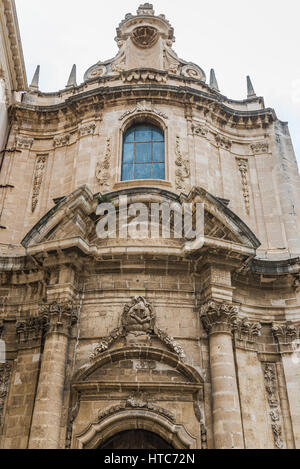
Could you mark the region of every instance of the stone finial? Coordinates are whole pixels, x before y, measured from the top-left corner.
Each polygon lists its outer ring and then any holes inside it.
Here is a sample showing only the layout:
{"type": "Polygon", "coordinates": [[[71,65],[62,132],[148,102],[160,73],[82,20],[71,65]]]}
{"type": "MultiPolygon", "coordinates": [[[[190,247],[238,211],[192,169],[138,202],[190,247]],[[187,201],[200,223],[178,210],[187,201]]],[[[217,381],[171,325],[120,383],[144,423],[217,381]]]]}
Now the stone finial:
{"type": "Polygon", "coordinates": [[[75,87],[77,86],[76,77],[76,65],[75,63],[72,67],[70,75],[67,83],[66,88],[70,88],[75,86],[75,87]]]}
{"type": "Polygon", "coordinates": [[[249,98],[256,97],[256,92],[255,94],[254,88],[252,84],[251,80],[249,76],[247,76],[247,97],[249,98]]]}
{"type": "Polygon", "coordinates": [[[219,91],[218,83],[217,81],[214,69],[211,69],[210,74],[210,87],[216,91],[220,92],[219,91]]]}
{"type": "Polygon", "coordinates": [[[140,5],[137,11],[137,15],[149,15],[153,16],[154,14],[154,12],[153,5],[149,3],[145,3],[140,5]]]}
{"type": "Polygon", "coordinates": [[[39,83],[40,69],[40,65],[38,65],[36,69],[30,86],[30,90],[34,91],[38,91],[39,87],[39,83]]]}

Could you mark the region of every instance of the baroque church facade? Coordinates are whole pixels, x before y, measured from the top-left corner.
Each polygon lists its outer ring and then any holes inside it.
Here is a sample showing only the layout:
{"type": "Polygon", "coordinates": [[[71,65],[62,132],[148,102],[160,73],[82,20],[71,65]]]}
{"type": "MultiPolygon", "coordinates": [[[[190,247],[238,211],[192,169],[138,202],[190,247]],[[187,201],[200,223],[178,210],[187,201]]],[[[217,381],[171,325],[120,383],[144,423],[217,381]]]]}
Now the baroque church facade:
{"type": "Polygon", "coordinates": [[[174,29],[164,15],[157,15],[149,3],[140,6],[135,14],[127,14],[117,29],[118,53],[113,59],[96,63],[86,71],[83,83],[77,85],[75,65],[65,89],[50,94],[39,90],[39,66],[28,88],[14,5],[12,0],[1,1],[1,85],[5,99],[1,101],[1,162],[0,185],[1,206],[0,235],[0,337],[5,353],[0,364],[0,449],[174,448],[179,449],[267,449],[300,448],[300,235],[300,189],[298,168],[287,124],[278,119],[274,110],[265,107],[263,98],[257,96],[247,76],[248,97],[240,102],[221,95],[213,69],[209,79],[199,66],[179,58],[174,49],[174,29]],[[122,235],[119,221],[116,237],[98,237],[99,205],[110,202],[120,216],[124,198],[131,204],[168,204],[172,207],[191,205],[193,218],[198,202],[204,209],[203,244],[192,243],[184,236],[131,239],[122,235]]]}

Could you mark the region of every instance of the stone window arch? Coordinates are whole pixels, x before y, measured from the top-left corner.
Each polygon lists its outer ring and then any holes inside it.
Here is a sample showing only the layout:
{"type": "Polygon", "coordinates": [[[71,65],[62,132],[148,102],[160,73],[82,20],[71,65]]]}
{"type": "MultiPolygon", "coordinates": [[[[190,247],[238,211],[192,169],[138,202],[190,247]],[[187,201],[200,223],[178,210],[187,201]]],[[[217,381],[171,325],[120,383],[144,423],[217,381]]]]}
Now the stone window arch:
{"type": "Polygon", "coordinates": [[[121,180],[125,181],[151,179],[165,180],[165,138],[164,131],[158,126],[146,121],[134,123],[123,133],[122,160],[121,180]]]}

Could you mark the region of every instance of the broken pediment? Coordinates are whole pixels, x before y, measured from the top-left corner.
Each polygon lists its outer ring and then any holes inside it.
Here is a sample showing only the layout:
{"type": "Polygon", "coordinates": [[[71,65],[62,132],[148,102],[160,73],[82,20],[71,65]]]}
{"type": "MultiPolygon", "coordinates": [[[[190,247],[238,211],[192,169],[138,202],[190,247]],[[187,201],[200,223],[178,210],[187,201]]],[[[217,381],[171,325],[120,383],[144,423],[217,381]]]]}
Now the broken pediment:
{"type": "MultiPolygon", "coordinates": [[[[205,82],[206,78],[204,71],[197,65],[180,59],[172,47],[174,40],[174,31],[168,20],[162,15],[156,16],[151,4],[147,3],[140,6],[137,12],[137,15],[127,14],[117,29],[116,41],[119,48],[119,52],[114,59],[103,62],[100,61],[88,69],[84,77],[84,81],[103,77],[116,75],[130,70],[143,69],[153,69],[163,71],[183,77],[192,78],[205,82]]],[[[126,75],[123,80],[129,80],[126,75]]]]}
{"type": "MultiPolygon", "coordinates": [[[[129,228],[132,223],[135,230],[138,225],[140,212],[132,213],[126,218],[127,238],[120,235],[121,222],[120,213],[120,196],[119,192],[107,194],[105,200],[91,194],[87,187],[83,186],[67,197],[61,198],[57,203],[32,229],[23,240],[22,245],[26,248],[36,252],[52,249],[77,246],[86,254],[97,256],[105,248],[111,250],[134,245],[139,248],[152,246],[158,249],[173,248],[184,255],[185,250],[191,252],[213,244],[219,243],[222,249],[231,251],[237,249],[246,248],[254,253],[260,244],[256,237],[243,221],[228,208],[224,203],[201,188],[195,188],[187,195],[178,196],[170,192],[152,188],[140,190],[129,189],[122,192],[122,197],[126,197],[129,210],[135,203],[143,207],[149,217],[143,225],[138,239],[132,238],[132,233],[129,228]],[[185,203],[193,207],[197,204],[202,204],[203,210],[203,237],[201,245],[185,238],[184,225],[184,212],[183,208],[185,203]],[[105,232],[105,238],[99,235],[99,222],[101,221],[106,230],[105,219],[99,215],[98,208],[104,209],[106,203],[114,210],[115,224],[115,233],[105,232]],[[153,203],[157,204],[158,210],[158,216],[154,220],[151,209],[153,203]],[[182,214],[182,223],[178,229],[177,214],[182,214]],[[169,236],[165,236],[166,219],[169,223],[169,236]],[[169,212],[164,219],[163,207],[168,207],[169,212]],[[157,238],[152,238],[153,230],[157,233],[157,238]]],[[[196,217],[194,207],[192,217],[196,217]]]]}

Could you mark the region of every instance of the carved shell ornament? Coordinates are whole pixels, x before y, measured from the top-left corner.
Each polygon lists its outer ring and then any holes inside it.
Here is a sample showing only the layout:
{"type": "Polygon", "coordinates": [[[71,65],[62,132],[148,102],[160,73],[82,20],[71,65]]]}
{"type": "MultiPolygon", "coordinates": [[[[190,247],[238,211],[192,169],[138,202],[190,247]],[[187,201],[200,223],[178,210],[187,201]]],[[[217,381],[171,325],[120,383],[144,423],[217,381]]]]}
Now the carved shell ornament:
{"type": "Polygon", "coordinates": [[[142,26],[137,28],[133,31],[132,38],[132,42],[139,47],[145,48],[149,48],[155,45],[158,39],[158,33],[156,29],[152,27],[148,26],[142,26]]]}

